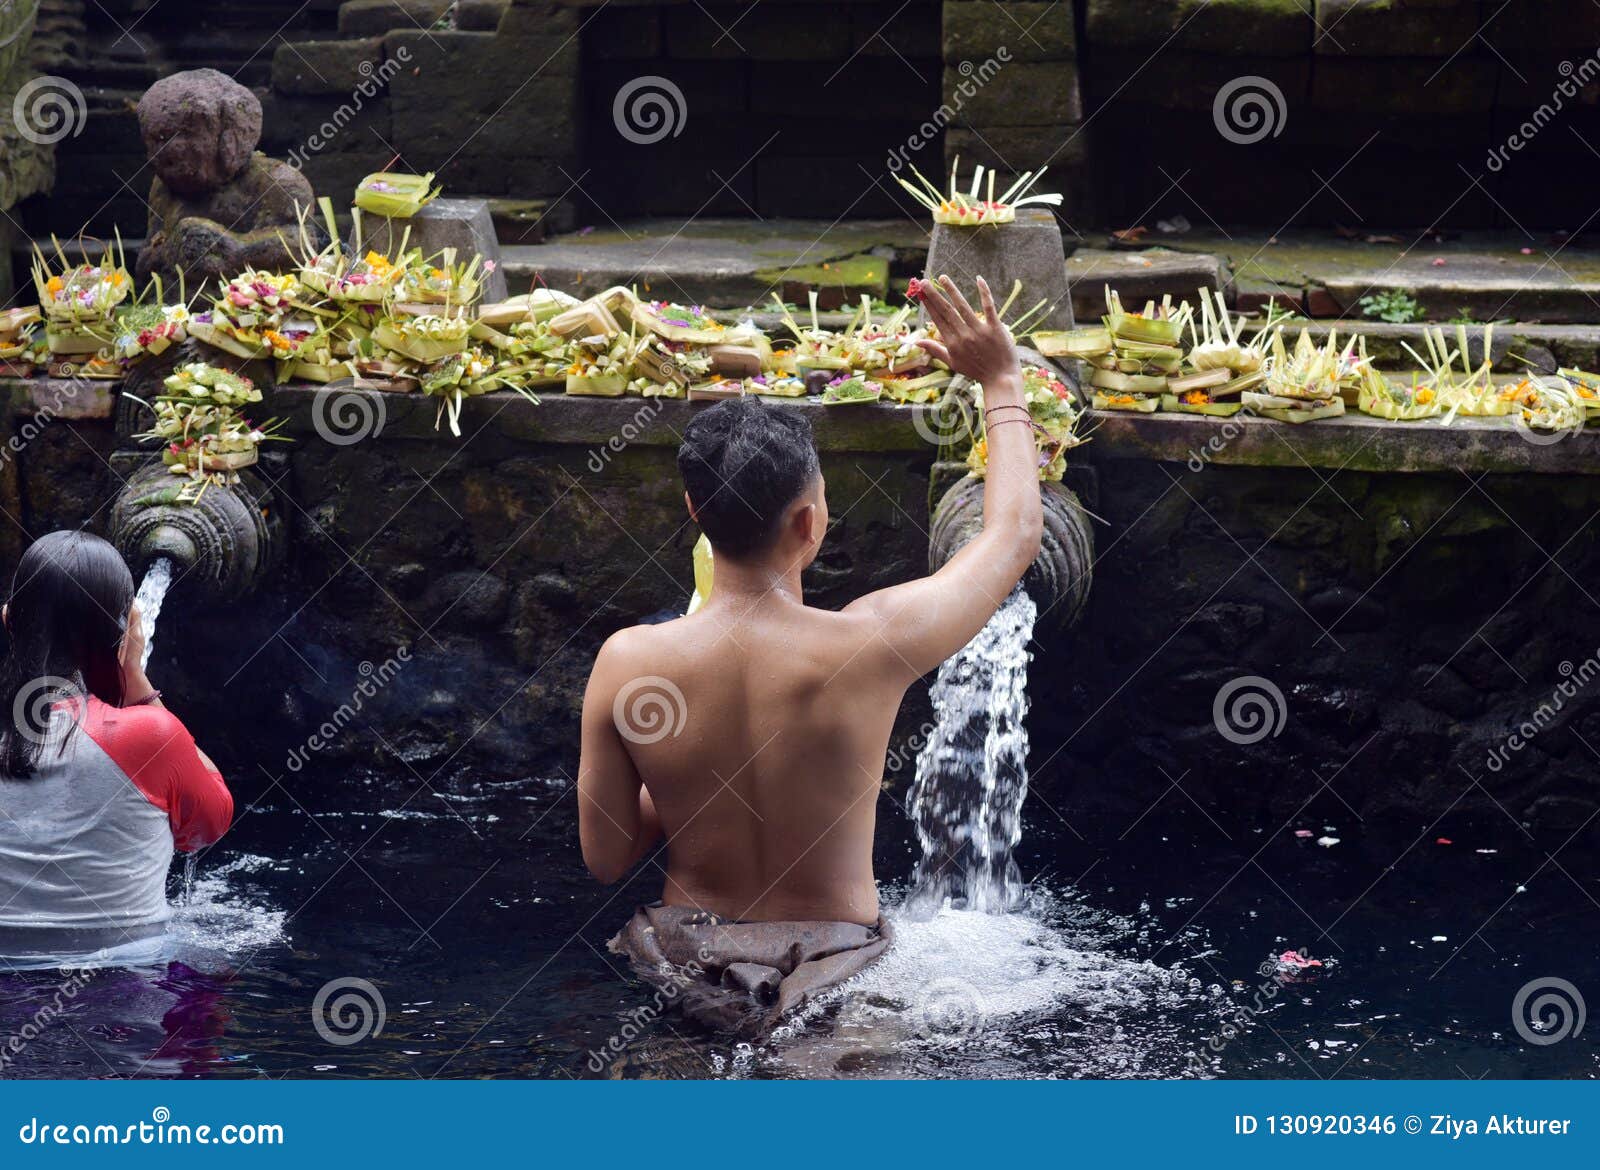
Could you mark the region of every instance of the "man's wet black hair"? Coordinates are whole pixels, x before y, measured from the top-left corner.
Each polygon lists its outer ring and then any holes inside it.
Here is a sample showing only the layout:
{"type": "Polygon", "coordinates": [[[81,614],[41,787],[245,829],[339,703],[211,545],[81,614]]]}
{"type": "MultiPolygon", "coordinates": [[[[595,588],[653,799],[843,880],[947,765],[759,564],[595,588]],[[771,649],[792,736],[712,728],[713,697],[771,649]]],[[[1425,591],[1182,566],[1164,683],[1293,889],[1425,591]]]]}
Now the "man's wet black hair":
{"type": "Polygon", "coordinates": [[[686,428],[676,461],[699,523],[717,553],[738,558],[763,551],[773,543],[784,511],[809,488],[821,472],[809,419],[799,409],[767,403],[754,396],[725,400],[699,413],[686,428]]]}

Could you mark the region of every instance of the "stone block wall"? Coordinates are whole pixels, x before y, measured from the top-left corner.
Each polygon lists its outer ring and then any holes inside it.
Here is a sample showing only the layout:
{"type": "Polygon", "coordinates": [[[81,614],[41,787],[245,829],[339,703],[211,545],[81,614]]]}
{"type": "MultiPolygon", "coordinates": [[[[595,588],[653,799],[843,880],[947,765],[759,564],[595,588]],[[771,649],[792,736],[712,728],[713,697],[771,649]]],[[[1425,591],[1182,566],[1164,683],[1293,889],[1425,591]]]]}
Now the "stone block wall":
{"type": "Polygon", "coordinates": [[[938,0],[835,0],[831,2],[766,1],[758,5],[673,2],[606,6],[585,19],[582,115],[585,178],[581,186],[600,222],[629,215],[658,213],[866,218],[894,213],[901,202],[887,177],[886,160],[939,105],[940,67],[938,0]],[[672,93],[681,94],[651,111],[671,120],[672,133],[644,123],[646,94],[672,93]],[[618,94],[636,95],[618,110],[618,94]]]}
{"type": "Polygon", "coordinates": [[[958,156],[964,176],[978,163],[1008,178],[1049,166],[1051,173],[1037,190],[1061,192],[1067,198],[1062,210],[1068,228],[1081,219],[1089,203],[1084,165],[1086,158],[1075,7],[1069,0],[947,0],[943,3],[944,106],[940,113],[951,118],[945,141],[946,179],[958,156]]]}
{"type": "Polygon", "coordinates": [[[1489,5],[1468,0],[1079,0],[1085,19],[1082,52],[1096,199],[1125,218],[1185,214],[1195,223],[1398,225],[1577,227],[1593,208],[1567,184],[1547,180],[1593,160],[1591,145],[1600,142],[1599,87],[1579,79],[1600,80],[1600,29],[1593,6],[1564,0],[1536,5],[1489,5]],[[1536,145],[1517,148],[1497,165],[1488,160],[1543,105],[1536,145]],[[1230,84],[1238,87],[1221,116],[1213,103],[1230,84]],[[1277,133],[1257,133],[1256,115],[1269,118],[1277,133]],[[1555,99],[1564,82],[1572,93],[1555,99]]]}

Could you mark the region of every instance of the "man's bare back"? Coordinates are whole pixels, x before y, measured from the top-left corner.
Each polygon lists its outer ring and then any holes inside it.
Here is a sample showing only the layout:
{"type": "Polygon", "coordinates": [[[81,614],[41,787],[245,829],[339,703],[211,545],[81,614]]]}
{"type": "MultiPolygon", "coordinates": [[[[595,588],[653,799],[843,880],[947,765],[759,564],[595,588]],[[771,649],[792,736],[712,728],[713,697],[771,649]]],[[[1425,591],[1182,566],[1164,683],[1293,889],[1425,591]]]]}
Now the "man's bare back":
{"type": "MultiPolygon", "coordinates": [[[[985,530],[935,575],[871,594],[836,613],[805,606],[799,577],[819,549],[829,519],[824,483],[814,470],[778,508],[754,498],[748,511],[768,508],[774,532],[754,549],[737,544],[737,494],[759,498],[764,482],[732,478],[763,455],[723,450],[716,435],[708,461],[726,458],[730,470],[708,480],[694,453],[682,457],[691,509],[717,547],[718,533],[739,555],[717,550],[712,598],[691,617],[621,631],[606,642],[597,660],[585,699],[579,786],[581,835],[585,861],[602,881],[618,880],[664,836],[668,843],[663,901],[745,921],[832,921],[872,925],[880,916],[872,860],[877,796],[895,716],[907,687],[970,640],[1009,592],[1038,551],[1041,519],[1031,427],[998,425],[1007,418],[1025,419],[1015,354],[984,287],[985,322],[960,300],[931,297],[927,305],[942,334],[934,353],[985,385],[990,428],[985,530]]],[[[771,469],[774,480],[799,474],[787,450],[771,469]]]]}

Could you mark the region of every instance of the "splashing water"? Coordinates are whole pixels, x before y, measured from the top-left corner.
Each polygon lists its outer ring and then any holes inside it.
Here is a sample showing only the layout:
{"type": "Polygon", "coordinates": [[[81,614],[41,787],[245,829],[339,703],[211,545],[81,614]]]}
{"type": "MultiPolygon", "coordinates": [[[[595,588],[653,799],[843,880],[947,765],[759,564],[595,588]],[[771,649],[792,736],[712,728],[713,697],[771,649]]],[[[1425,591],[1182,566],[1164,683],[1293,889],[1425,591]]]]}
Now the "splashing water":
{"type": "Polygon", "coordinates": [[[1037,612],[1035,604],[1020,585],[972,641],[940,667],[930,693],[937,724],[919,757],[909,803],[922,850],[907,908],[923,918],[943,907],[1004,913],[1021,905],[1025,888],[1011,852],[1021,838],[1021,808],[1027,793],[1027,650],[1037,612]]]}
{"type": "Polygon", "coordinates": [[[145,640],[140,666],[142,671],[147,665],[153,648],[156,625],[165,597],[172,582],[173,563],[167,557],[156,558],[149,568],[136,593],[135,603],[140,611],[145,640]]]}
{"type": "Polygon", "coordinates": [[[198,853],[191,852],[184,855],[180,903],[186,906],[192,904],[198,861],[198,853]]]}

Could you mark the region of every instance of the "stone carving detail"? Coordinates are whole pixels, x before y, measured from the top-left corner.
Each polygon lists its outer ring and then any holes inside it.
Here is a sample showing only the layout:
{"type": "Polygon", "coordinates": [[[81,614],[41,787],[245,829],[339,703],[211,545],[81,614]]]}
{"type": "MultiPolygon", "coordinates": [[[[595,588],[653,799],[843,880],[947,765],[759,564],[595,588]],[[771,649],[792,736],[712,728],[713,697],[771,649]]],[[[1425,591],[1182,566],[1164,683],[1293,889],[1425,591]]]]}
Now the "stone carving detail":
{"type": "Polygon", "coordinates": [[[203,591],[215,599],[229,600],[246,595],[270,573],[279,558],[284,541],[283,528],[268,485],[254,470],[243,470],[239,485],[207,489],[196,503],[174,503],[180,484],[162,463],[152,463],[131,475],[114,505],[110,525],[110,537],[139,579],[157,557],[173,559],[187,588],[203,591]]]}
{"type": "Polygon", "coordinates": [[[255,93],[214,69],[196,69],[173,74],[153,84],[140,100],[137,110],[141,135],[155,172],[150,195],[149,240],[138,261],[138,275],[185,273],[191,290],[203,279],[230,277],[246,267],[281,269],[294,266],[293,254],[284,239],[298,240],[298,209],[314,205],[314,194],[306,177],[288,164],[255,151],[262,129],[262,107],[255,93]]]}
{"type": "MultiPolygon", "coordinates": [[[[1091,584],[1094,555],[1090,519],[1073,492],[1055,483],[1043,484],[1044,526],[1041,552],[1025,574],[1024,581],[1039,610],[1040,623],[1061,631],[1072,627],[1085,609],[1091,584]]],[[[936,506],[930,526],[929,569],[935,571],[981,530],[984,498],[984,481],[970,477],[960,480],[945,493],[936,506]]]]}

